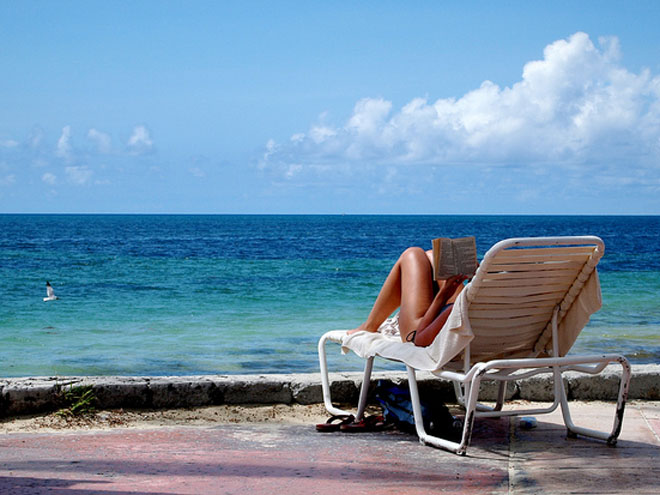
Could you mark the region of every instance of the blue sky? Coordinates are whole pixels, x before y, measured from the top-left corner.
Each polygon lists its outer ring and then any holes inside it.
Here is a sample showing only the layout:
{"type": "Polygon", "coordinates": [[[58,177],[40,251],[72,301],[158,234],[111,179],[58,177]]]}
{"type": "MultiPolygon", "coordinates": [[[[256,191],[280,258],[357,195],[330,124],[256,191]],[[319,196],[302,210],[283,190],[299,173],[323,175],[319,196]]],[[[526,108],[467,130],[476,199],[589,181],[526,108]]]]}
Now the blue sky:
{"type": "Polygon", "coordinates": [[[233,213],[365,213],[660,214],[660,23],[660,2],[556,2],[190,2],[0,1],[0,212],[233,213]]]}

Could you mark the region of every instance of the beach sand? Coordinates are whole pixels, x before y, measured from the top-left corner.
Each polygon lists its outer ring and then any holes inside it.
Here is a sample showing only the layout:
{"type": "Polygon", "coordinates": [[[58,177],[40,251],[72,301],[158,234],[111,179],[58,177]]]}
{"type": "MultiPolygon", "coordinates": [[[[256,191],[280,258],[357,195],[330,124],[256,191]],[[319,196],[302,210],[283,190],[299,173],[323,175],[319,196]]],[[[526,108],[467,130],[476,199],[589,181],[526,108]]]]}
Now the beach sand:
{"type": "Polygon", "coordinates": [[[143,428],[169,426],[211,426],[215,424],[240,423],[266,423],[307,424],[311,426],[321,422],[325,422],[329,415],[322,404],[302,405],[297,404],[289,405],[278,404],[263,406],[235,405],[225,405],[183,409],[149,410],[105,410],[85,415],[66,417],[55,413],[11,418],[3,418],[0,422],[0,433],[47,433],[72,430],[107,430],[117,428],[143,428]]]}

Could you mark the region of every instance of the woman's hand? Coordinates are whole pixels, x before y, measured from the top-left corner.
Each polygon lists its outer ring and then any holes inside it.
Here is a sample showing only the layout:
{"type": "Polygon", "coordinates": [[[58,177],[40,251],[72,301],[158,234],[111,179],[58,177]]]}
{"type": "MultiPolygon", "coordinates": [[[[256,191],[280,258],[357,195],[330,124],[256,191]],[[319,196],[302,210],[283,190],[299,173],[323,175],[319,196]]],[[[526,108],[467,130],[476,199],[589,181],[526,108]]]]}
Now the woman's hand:
{"type": "Polygon", "coordinates": [[[444,298],[443,304],[455,293],[457,288],[466,280],[469,278],[465,275],[460,274],[458,275],[454,275],[445,280],[444,284],[440,290],[438,295],[443,294],[440,296],[444,298]]]}

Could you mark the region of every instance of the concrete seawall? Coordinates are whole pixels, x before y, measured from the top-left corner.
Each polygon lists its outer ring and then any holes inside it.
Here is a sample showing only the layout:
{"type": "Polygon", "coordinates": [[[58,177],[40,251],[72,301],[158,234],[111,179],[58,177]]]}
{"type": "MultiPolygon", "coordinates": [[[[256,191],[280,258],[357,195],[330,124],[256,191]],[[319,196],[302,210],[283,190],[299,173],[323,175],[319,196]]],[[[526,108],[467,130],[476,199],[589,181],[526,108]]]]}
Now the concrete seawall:
{"type": "MultiPolygon", "coordinates": [[[[153,409],[203,406],[226,404],[312,404],[323,402],[319,373],[306,374],[218,375],[163,377],[36,377],[0,379],[0,417],[32,414],[52,411],[62,407],[63,393],[71,387],[92,385],[98,409],[128,408],[153,409]]],[[[611,366],[596,376],[566,372],[564,380],[569,400],[615,400],[618,392],[621,367],[611,366]]],[[[634,365],[628,399],[660,400],[660,365],[634,365]]],[[[512,399],[539,401],[552,401],[552,378],[548,375],[541,375],[509,384],[507,396],[512,399]]],[[[338,403],[356,403],[363,373],[338,373],[330,375],[333,400],[338,403]]],[[[436,393],[448,403],[455,401],[451,382],[437,379],[428,374],[419,373],[420,394],[436,393]]],[[[381,372],[373,374],[372,381],[383,379],[398,383],[406,382],[406,374],[401,372],[381,372]]],[[[479,399],[490,400],[495,399],[496,387],[492,384],[484,384],[479,399]]]]}

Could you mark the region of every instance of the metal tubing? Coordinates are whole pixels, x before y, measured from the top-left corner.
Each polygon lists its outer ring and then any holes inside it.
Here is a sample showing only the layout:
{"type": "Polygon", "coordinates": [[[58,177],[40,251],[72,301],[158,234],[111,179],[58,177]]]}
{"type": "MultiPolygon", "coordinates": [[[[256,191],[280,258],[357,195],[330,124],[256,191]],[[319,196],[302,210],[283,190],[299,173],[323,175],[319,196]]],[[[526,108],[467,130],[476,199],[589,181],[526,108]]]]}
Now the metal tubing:
{"type": "Polygon", "coordinates": [[[415,369],[407,365],[406,366],[408,377],[408,382],[413,408],[413,412],[415,423],[415,429],[421,443],[453,452],[464,456],[467,446],[464,424],[463,440],[460,444],[452,441],[428,434],[425,430],[418,387],[416,379],[415,369]]]}
{"type": "Polygon", "coordinates": [[[331,391],[329,382],[327,362],[325,347],[325,344],[328,339],[328,335],[326,332],[319,341],[318,347],[322,388],[323,398],[325,407],[328,412],[333,415],[337,415],[350,414],[350,412],[337,408],[332,404],[331,395],[331,391]]]}
{"type": "Polygon", "coordinates": [[[357,411],[356,415],[356,419],[359,421],[363,418],[367,403],[368,393],[373,366],[374,356],[366,359],[364,372],[362,385],[361,385],[357,411]]]}

